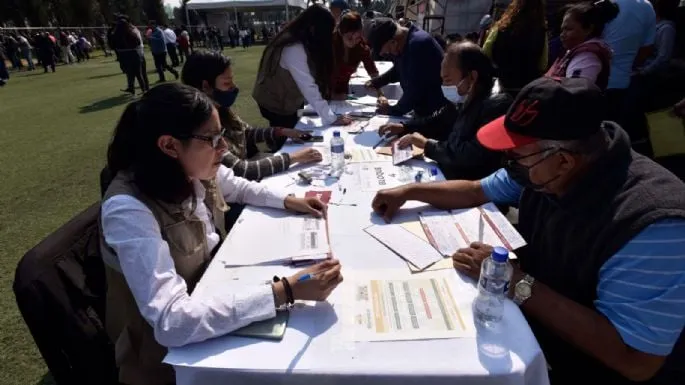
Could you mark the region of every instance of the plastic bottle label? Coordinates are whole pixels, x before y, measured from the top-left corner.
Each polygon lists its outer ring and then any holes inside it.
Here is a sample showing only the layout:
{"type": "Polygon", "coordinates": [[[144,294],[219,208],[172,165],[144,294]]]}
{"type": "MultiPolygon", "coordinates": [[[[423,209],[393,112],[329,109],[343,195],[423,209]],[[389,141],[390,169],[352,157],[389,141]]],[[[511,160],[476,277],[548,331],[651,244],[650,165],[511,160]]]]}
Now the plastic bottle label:
{"type": "Polygon", "coordinates": [[[344,154],[344,145],[332,145],[331,148],[331,153],[342,154],[344,154]]]}

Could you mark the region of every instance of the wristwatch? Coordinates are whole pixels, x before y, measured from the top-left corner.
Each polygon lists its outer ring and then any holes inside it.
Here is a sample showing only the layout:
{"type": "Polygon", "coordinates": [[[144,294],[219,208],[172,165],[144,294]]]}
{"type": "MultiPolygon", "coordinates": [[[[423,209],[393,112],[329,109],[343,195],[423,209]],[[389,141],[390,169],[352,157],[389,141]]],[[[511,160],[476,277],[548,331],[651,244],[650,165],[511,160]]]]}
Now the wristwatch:
{"type": "Polygon", "coordinates": [[[514,295],[513,300],[517,305],[521,305],[532,296],[532,290],[535,280],[532,276],[527,274],[518,282],[517,282],[514,288],[514,295]]]}

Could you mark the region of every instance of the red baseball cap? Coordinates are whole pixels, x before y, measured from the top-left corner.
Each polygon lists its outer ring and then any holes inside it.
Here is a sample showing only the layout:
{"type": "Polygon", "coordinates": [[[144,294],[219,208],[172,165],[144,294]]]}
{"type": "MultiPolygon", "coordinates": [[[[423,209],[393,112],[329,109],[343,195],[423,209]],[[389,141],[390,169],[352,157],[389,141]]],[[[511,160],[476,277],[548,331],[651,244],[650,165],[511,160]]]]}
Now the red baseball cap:
{"type": "Polygon", "coordinates": [[[600,89],[590,81],[580,78],[556,78],[544,77],[531,82],[522,89],[505,115],[481,127],[477,133],[477,139],[487,149],[502,151],[512,149],[546,139],[551,140],[574,140],[586,138],[600,131],[605,109],[604,99],[600,89]]]}

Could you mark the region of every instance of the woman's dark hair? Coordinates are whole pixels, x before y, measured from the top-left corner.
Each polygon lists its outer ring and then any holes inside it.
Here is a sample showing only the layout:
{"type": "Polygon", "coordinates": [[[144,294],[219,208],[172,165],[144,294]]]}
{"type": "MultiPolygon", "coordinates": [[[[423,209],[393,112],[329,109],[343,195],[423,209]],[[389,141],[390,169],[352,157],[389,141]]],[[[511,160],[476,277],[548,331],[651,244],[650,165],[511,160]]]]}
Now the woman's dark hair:
{"type": "MultiPolygon", "coordinates": [[[[333,34],[332,40],[334,64],[337,65],[345,59],[345,48],[342,35],[350,32],[361,31],[363,27],[361,16],[356,12],[350,11],[343,14],[340,21],[333,34]]],[[[352,63],[358,63],[361,59],[365,51],[370,51],[370,49],[364,40],[363,40],[355,47],[348,52],[347,58],[347,62],[352,63]]]]}
{"type": "Polygon", "coordinates": [[[513,0],[495,26],[499,31],[506,30],[510,30],[514,36],[523,35],[531,31],[546,30],[546,9],[545,0],[513,0]]]}
{"type": "Polygon", "coordinates": [[[595,38],[602,35],[606,24],[618,16],[619,10],[618,5],[611,1],[607,0],[601,0],[594,3],[582,3],[570,5],[566,10],[565,14],[570,16],[580,24],[586,30],[591,29],[590,38],[595,38]]]}
{"type": "Polygon", "coordinates": [[[217,51],[195,51],[187,60],[182,70],[181,79],[184,84],[191,86],[202,91],[202,85],[203,81],[207,81],[211,87],[215,86],[216,78],[227,70],[231,65],[231,59],[217,51]]]}
{"type": "Polygon", "coordinates": [[[474,87],[474,91],[475,99],[485,98],[490,95],[494,84],[494,69],[490,59],[482,50],[481,47],[474,43],[466,41],[466,42],[455,43],[448,46],[446,54],[453,61],[465,76],[475,70],[478,74],[477,82],[474,87]]]}
{"type": "Polygon", "coordinates": [[[322,94],[325,98],[330,93],[331,75],[333,68],[333,51],[332,47],[333,33],[335,26],[335,20],[332,14],[325,8],[320,5],[316,4],[308,8],[285,26],[268,46],[273,45],[283,47],[291,45],[295,43],[302,43],[315,66],[314,76],[322,94]]]}
{"type": "Polygon", "coordinates": [[[145,93],[140,100],[130,103],[125,110],[116,127],[107,151],[107,167],[113,176],[120,172],[128,172],[132,174],[134,184],[146,195],[151,198],[173,203],[180,203],[194,194],[192,185],[179,162],[160,151],[157,142],[161,135],[170,135],[184,141],[210,118],[213,110],[213,102],[203,93],[192,87],[178,83],[171,83],[158,86],[145,93]]]}

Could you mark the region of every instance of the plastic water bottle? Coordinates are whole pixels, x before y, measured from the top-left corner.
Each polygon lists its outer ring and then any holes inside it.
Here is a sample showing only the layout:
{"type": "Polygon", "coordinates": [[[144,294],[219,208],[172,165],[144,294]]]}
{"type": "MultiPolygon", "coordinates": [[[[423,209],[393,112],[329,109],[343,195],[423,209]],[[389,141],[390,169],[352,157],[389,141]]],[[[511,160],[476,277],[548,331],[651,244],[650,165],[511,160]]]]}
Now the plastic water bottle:
{"type": "Polygon", "coordinates": [[[333,137],[330,142],[331,156],[331,175],[338,177],[344,173],[345,169],[345,158],[344,139],[340,137],[340,132],[336,130],[333,133],[333,137]]]}
{"type": "Polygon", "coordinates": [[[474,302],[474,315],[477,322],[487,327],[497,327],[502,320],[504,303],[505,296],[509,288],[509,284],[512,274],[512,268],[508,261],[508,250],[502,247],[495,247],[491,255],[483,262],[478,287],[479,293],[474,302]]]}

